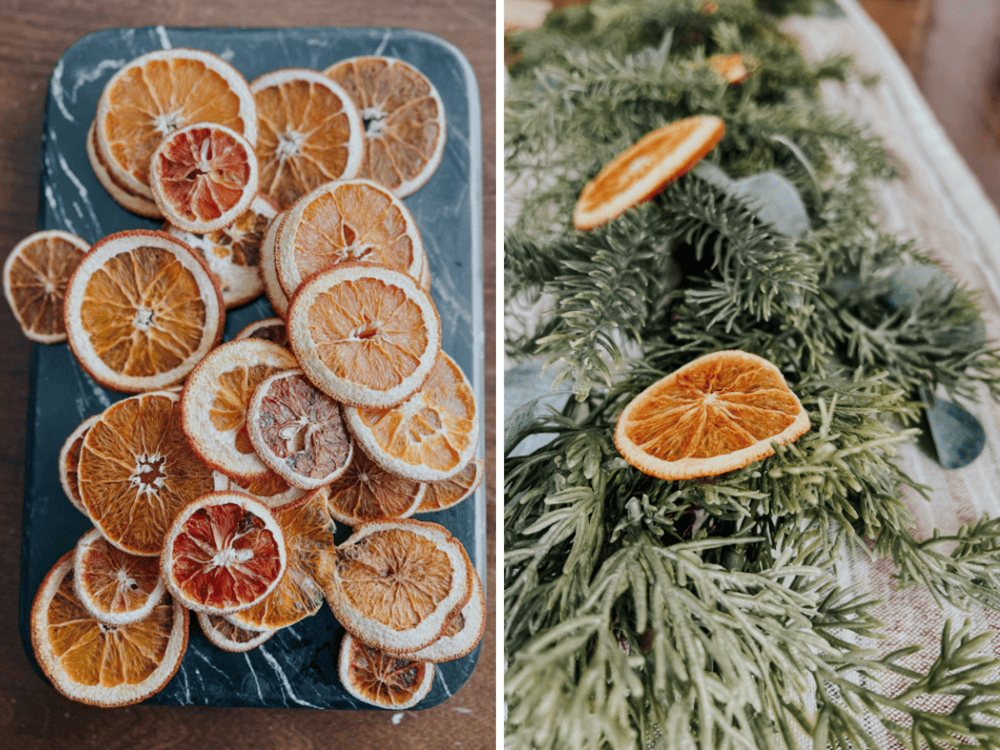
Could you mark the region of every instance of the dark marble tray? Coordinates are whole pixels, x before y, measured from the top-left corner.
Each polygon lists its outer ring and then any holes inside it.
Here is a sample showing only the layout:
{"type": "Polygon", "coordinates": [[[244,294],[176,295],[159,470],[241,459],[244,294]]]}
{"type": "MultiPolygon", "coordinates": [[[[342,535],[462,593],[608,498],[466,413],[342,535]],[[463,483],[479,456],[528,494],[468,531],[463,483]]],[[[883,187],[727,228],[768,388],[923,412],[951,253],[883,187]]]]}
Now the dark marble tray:
{"type": "MultiPolygon", "coordinates": [[[[407,60],[430,78],[442,96],[447,118],[447,141],[441,165],[426,185],[405,200],[420,228],[433,274],[432,294],[442,319],[443,348],[458,362],[473,383],[481,410],[484,405],[484,327],[482,307],[482,157],[478,94],[472,68],[457,49],[435,36],[415,31],[379,28],[179,29],[156,27],[103,30],[86,36],[69,48],[54,70],[46,106],[38,229],[65,229],[93,243],[109,233],[127,229],[160,227],[119,207],[96,181],[84,150],[85,139],[102,87],[118,68],[139,55],[163,47],[189,47],[211,51],[230,61],[249,80],[283,66],[322,69],[341,59],[360,54],[381,54],[407,60]]],[[[32,599],[46,572],[89,529],[89,522],[73,508],[60,487],[57,468],[58,453],[66,437],[81,421],[123,397],[96,385],[77,365],[66,344],[32,344],[21,563],[20,626],[22,641],[35,669],[28,622],[32,599]]],[[[193,616],[189,647],[176,676],[146,703],[194,705],[368,709],[341,688],[335,663],[343,631],[326,606],[318,615],[280,632],[262,646],[246,654],[229,654],[207,642],[193,616]]],[[[485,492],[482,488],[472,497],[453,509],[425,517],[448,527],[464,544],[482,578],[486,581],[485,492]]],[[[430,707],[450,697],[469,678],[478,657],[478,649],[465,658],[439,665],[431,693],[418,707],[430,707]]],[[[226,341],[252,320],[274,315],[264,298],[227,314],[226,341]]],[[[343,527],[338,542],[350,532],[343,527]]]]}

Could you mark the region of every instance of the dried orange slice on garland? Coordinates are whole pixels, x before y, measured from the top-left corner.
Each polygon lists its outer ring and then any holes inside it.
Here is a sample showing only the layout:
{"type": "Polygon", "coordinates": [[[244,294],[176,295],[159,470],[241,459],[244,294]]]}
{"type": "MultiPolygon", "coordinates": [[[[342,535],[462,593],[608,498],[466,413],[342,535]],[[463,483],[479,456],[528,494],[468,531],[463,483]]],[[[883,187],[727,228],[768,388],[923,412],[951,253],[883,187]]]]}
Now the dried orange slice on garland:
{"type": "Polygon", "coordinates": [[[338,521],[352,527],[366,522],[410,517],[417,511],[429,485],[424,483],[400,477],[384,470],[365,455],[363,451],[357,449],[349,466],[342,476],[330,484],[318,488],[314,493],[325,500],[330,515],[338,521]]]}
{"type": "Polygon", "coordinates": [[[413,707],[427,696],[432,685],[435,668],[433,663],[417,661],[407,657],[391,655],[372,647],[345,633],[342,641],[338,659],[338,671],[342,684],[349,694],[365,703],[383,708],[402,709],[413,707]]]}
{"type": "Polygon", "coordinates": [[[721,119],[715,116],[701,115],[682,119],[649,133],[610,162],[583,189],[574,210],[573,221],[575,227],[582,230],[595,228],[619,216],[627,210],[651,198],[688,171],[716,146],[724,135],[725,127],[721,119]]]}
{"type": "Polygon", "coordinates": [[[619,417],[614,434],[615,445],[625,460],[646,474],[669,480],[714,476],[738,469],[775,453],[774,444],[793,442],[810,428],[810,418],[776,366],[759,356],[741,351],[719,351],[696,359],[647,388],[630,402],[619,417]]]}
{"type": "Polygon", "coordinates": [[[159,561],[152,557],[131,555],[112,546],[95,527],[83,536],[76,545],[73,564],[74,572],[74,589],[80,602],[92,616],[104,623],[116,626],[138,621],[149,615],[163,597],[165,589],[159,574],[159,561]]]}
{"type": "Polygon", "coordinates": [[[707,61],[707,66],[724,78],[731,85],[741,84],[747,80],[756,66],[748,61],[742,53],[727,53],[712,55],[707,61]]]}

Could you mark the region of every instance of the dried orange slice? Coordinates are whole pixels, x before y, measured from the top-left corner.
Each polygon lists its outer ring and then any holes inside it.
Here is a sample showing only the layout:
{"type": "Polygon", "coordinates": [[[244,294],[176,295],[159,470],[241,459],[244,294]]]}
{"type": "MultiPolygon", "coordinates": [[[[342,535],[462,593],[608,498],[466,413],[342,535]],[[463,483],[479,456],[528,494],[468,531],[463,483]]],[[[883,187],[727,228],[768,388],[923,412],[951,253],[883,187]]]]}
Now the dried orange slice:
{"type": "Polygon", "coordinates": [[[729,84],[733,85],[742,83],[750,77],[753,66],[748,67],[743,54],[738,53],[718,54],[708,57],[707,66],[726,79],[729,84]]]}
{"type": "Polygon", "coordinates": [[[367,180],[354,179],[335,182],[324,185],[305,196],[289,209],[287,218],[277,235],[275,257],[278,279],[287,296],[292,297],[304,279],[322,270],[350,261],[362,261],[375,263],[407,273],[417,280],[426,261],[421,237],[411,213],[401,201],[385,188],[367,180]]]}
{"type": "Polygon", "coordinates": [[[106,410],[87,432],[80,451],[78,480],[81,499],[89,517],[107,539],[118,548],[136,555],[156,555],[160,553],[165,535],[175,517],[184,507],[215,486],[213,473],[190,448],[180,428],[176,394],[161,391],[130,397],[114,404],[106,410]]]}
{"type": "Polygon", "coordinates": [[[232,340],[239,340],[247,338],[257,338],[267,340],[286,348],[290,348],[287,334],[287,330],[284,320],[278,317],[272,317],[255,321],[242,328],[232,340]]]}
{"type": "Polygon", "coordinates": [[[653,384],[633,399],[619,416],[614,436],[615,444],[624,459],[644,473],[664,479],[675,480],[718,475],[741,468],[775,453],[774,444],[790,443],[810,429],[810,418],[776,366],[759,356],[741,351],[720,351],[700,357],[653,384]]]}
{"type": "Polygon", "coordinates": [[[432,685],[435,668],[433,663],[427,663],[385,653],[345,633],[341,645],[338,661],[338,671],[343,686],[348,693],[365,703],[384,708],[401,709],[413,707],[427,696],[432,685]]]}
{"type": "Polygon", "coordinates": [[[289,485],[282,478],[273,472],[269,472],[264,476],[245,483],[229,479],[225,489],[242,492],[252,496],[273,511],[283,508],[300,500],[308,493],[304,490],[289,485]]]}
{"type": "Polygon", "coordinates": [[[380,408],[398,404],[413,394],[429,375],[440,347],[440,320],[430,296],[407,274],[369,263],[344,263],[315,275],[303,285],[289,307],[287,322],[292,349],[301,368],[318,388],[342,403],[380,408]]]}
{"type": "Polygon", "coordinates": [[[353,442],[344,422],[340,404],[314,386],[299,369],[273,374],[258,385],[248,406],[246,421],[250,441],[261,460],[292,486],[310,490],[329,483],[342,475],[350,462],[353,452],[353,442]]]}
{"type": "Polygon", "coordinates": [[[715,116],[700,115],[679,120],[649,133],[610,162],[583,189],[573,212],[573,224],[578,229],[592,229],[618,217],[627,210],[651,198],[688,171],[721,141],[725,128],[723,121],[715,116]]]}
{"type": "Polygon", "coordinates": [[[174,131],[163,139],[150,159],[150,181],[154,199],[166,219],[173,225],[194,233],[213,232],[228,226],[250,208],[258,189],[258,167],[253,145],[238,133],[222,125],[210,123],[197,123],[174,131]]]}
{"type": "Polygon", "coordinates": [[[109,389],[132,393],[163,388],[180,382],[201,358],[221,339],[225,313],[220,294],[208,268],[185,244],[163,232],[132,230],[109,235],[95,244],[79,264],[67,287],[64,309],[69,345],[79,362],[92,378],[109,389]]]}
{"type": "Polygon", "coordinates": [[[202,612],[198,612],[197,617],[203,633],[214,646],[228,652],[237,653],[242,653],[252,650],[268,640],[274,635],[276,631],[253,631],[242,628],[232,622],[225,616],[202,612]]]}
{"type": "Polygon", "coordinates": [[[424,185],[440,164],[446,138],[445,110],[437,90],[425,75],[408,63],[390,57],[360,56],[341,61],[323,71],[351,96],[364,122],[366,142],[366,151],[358,176],[369,178],[389,188],[399,197],[410,195],[424,185]]]}
{"type": "Polygon", "coordinates": [[[246,410],[255,389],[261,382],[273,374],[296,367],[295,359],[288,350],[263,339],[243,339],[218,346],[198,364],[186,381],[181,400],[181,425],[195,452],[211,467],[244,484],[265,477],[272,472],[256,454],[246,430],[246,410]]]}
{"type": "Polygon", "coordinates": [[[354,103],[341,87],[318,71],[305,69],[283,69],[270,72],[254,80],[250,85],[257,107],[258,138],[256,150],[260,166],[261,189],[286,208],[302,196],[326,182],[356,177],[364,150],[363,125],[354,103]]]}
{"type": "Polygon", "coordinates": [[[154,201],[149,178],[151,156],[165,136],[188,125],[207,122],[221,124],[237,132],[253,145],[256,141],[256,113],[253,97],[243,76],[230,64],[213,54],[198,50],[176,48],[151,52],[131,61],[111,77],[99,97],[95,122],[97,150],[113,179],[129,192],[154,201]]]}
{"type": "Polygon", "coordinates": [[[283,319],[287,314],[289,299],[282,288],[277,274],[275,249],[281,229],[287,216],[287,211],[278,214],[269,226],[261,246],[260,273],[265,294],[274,312],[283,319]]]}
{"type": "Polygon", "coordinates": [[[335,549],[320,557],[318,577],[333,613],[348,632],[368,645],[390,653],[412,653],[438,640],[453,613],[461,610],[471,594],[468,558],[462,545],[443,526],[406,519],[360,524],[351,536],[335,549]]]}
{"type": "Polygon", "coordinates": [[[141,620],[150,614],[164,596],[165,588],[160,577],[158,560],[151,557],[131,555],[112,546],[95,527],[77,542],[74,555],[74,589],[79,600],[91,616],[108,625],[122,625],[141,620]]]}
{"type": "Polygon", "coordinates": [[[147,198],[133,193],[116,181],[109,171],[107,163],[103,161],[97,146],[96,128],[93,121],[87,133],[86,146],[86,152],[91,166],[98,181],[117,203],[125,209],[144,217],[156,219],[162,217],[162,213],[151,196],[147,198]]]}
{"type": "Polygon", "coordinates": [[[445,353],[441,351],[427,380],[413,396],[398,406],[381,409],[345,407],[345,416],[355,439],[372,460],[394,474],[419,481],[438,482],[454,477],[471,461],[477,447],[479,424],[474,394],[470,385],[458,365],[445,353]]]}
{"type": "Polygon", "coordinates": [[[427,483],[425,493],[417,509],[416,513],[436,512],[453,507],[471,495],[480,485],[485,475],[485,463],[480,459],[473,459],[458,473],[448,480],[427,483]]]}
{"type": "Polygon", "coordinates": [[[80,454],[84,438],[92,425],[102,416],[98,414],[87,418],[71,432],[62,445],[59,456],[59,464],[60,482],[67,497],[76,509],[85,515],[88,515],[79,494],[78,474],[80,454]]]}
{"type": "Polygon", "coordinates": [[[186,609],[166,595],[142,621],[111,628],[91,616],[77,598],[74,590],[73,551],[65,554],[46,575],[34,599],[30,617],[31,640],[35,656],[42,670],[59,692],[72,700],[97,706],[122,706],[137,703],[160,691],[176,672],[188,645],[189,615],[186,609]]]}
{"type": "Polygon", "coordinates": [[[258,193],[248,209],[231,224],[213,232],[201,234],[192,233],[168,223],[164,228],[168,233],[183,241],[204,259],[215,277],[221,291],[226,308],[230,309],[250,302],[263,292],[263,284],[260,271],[261,245],[269,225],[278,213],[277,205],[264,194],[258,193]]]}
{"type": "Polygon", "coordinates": [[[414,660],[438,663],[458,659],[472,652],[481,640],[485,630],[486,613],[484,592],[479,575],[473,569],[471,576],[473,584],[469,600],[459,613],[450,618],[444,632],[439,639],[429,646],[408,656],[414,660]]]}
{"type": "Polygon", "coordinates": [[[328,513],[322,498],[308,497],[303,500],[272,511],[282,531],[287,549],[287,568],[277,587],[254,606],[227,616],[234,624],[252,631],[275,630],[289,626],[317,613],[324,602],[322,589],[315,579],[319,557],[323,552],[334,548],[335,524],[328,513]]]}
{"type": "Polygon", "coordinates": [[[428,485],[391,474],[380,467],[359,450],[355,454],[345,473],[337,480],[314,491],[316,495],[324,498],[330,515],[338,521],[352,527],[366,522],[410,517],[417,511],[428,485]]]}
{"type": "Polygon", "coordinates": [[[276,587],[286,568],[286,547],[281,529],[269,510],[251,497],[242,493],[227,491],[208,493],[191,504],[176,518],[167,535],[160,560],[162,575],[168,590],[187,607],[195,611],[225,614],[248,608],[261,600],[276,587]]]}
{"type": "Polygon", "coordinates": [[[63,302],[69,278],[90,247],[89,243],[77,236],[61,230],[44,230],[32,234],[17,243],[6,259],[3,270],[4,294],[25,336],[34,341],[42,343],[53,343],[65,341],[67,337],[63,312],[63,302]]]}

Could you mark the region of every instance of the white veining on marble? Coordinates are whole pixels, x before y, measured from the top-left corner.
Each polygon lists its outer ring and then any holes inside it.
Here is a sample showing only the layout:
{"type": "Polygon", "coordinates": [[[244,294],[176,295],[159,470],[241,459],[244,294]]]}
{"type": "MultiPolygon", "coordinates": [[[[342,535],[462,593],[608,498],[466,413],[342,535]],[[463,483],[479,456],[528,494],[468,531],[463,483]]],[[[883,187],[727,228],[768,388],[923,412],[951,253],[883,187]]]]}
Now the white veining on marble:
{"type": "Polygon", "coordinates": [[[133,27],[122,30],[121,35],[121,40],[127,47],[132,56],[136,56],[135,36],[136,28],[133,27]]]}
{"type": "Polygon", "coordinates": [[[58,201],[50,184],[46,184],[44,190],[46,199],[57,219],[62,225],[65,230],[74,234],[78,234],[75,227],[69,217],[66,213],[60,201],[58,201]]]}
{"type": "Polygon", "coordinates": [[[173,48],[166,33],[165,26],[159,25],[154,28],[158,37],[162,48],[166,50],[173,48]]]}
{"type": "Polygon", "coordinates": [[[443,688],[448,698],[450,698],[453,696],[453,692],[448,685],[446,679],[445,681],[443,670],[437,669],[434,671],[436,672],[435,676],[436,680],[443,688]]]}
{"type": "MultiPolygon", "coordinates": [[[[464,158],[468,158],[469,148],[469,142],[464,133],[458,129],[453,130],[448,127],[446,134],[446,146],[449,141],[454,142],[455,139],[464,146],[466,154],[464,158]]],[[[447,117],[447,111],[446,113],[446,119],[447,117]]]]}
{"type": "Polygon", "coordinates": [[[52,98],[63,115],[65,119],[71,122],[75,122],[74,118],[65,105],[64,98],[65,93],[63,88],[62,81],[64,66],[64,60],[61,58],[54,69],[51,80],[50,89],[52,98]]]}
{"type": "Polygon", "coordinates": [[[183,679],[183,684],[182,689],[184,698],[188,704],[192,704],[191,691],[186,669],[182,661],[178,671],[178,672],[183,679]]]}
{"type": "MultiPolygon", "coordinates": [[[[229,683],[232,681],[229,674],[217,666],[204,654],[202,652],[195,649],[190,649],[194,654],[201,659],[213,669],[223,675],[229,683]]],[[[201,674],[196,671],[196,674],[201,674]]]]}
{"type": "Polygon", "coordinates": [[[81,397],[86,407],[80,406],[81,416],[90,414],[102,411],[111,405],[111,401],[105,390],[94,381],[79,367],[73,367],[71,370],[76,380],[77,392],[81,394],[81,397]],[[91,406],[92,399],[96,399],[101,409],[96,409],[91,406]]]}
{"type": "Polygon", "coordinates": [[[297,697],[292,689],[289,679],[285,674],[279,663],[272,655],[267,652],[263,646],[259,646],[257,649],[275,672],[282,684],[288,698],[300,705],[313,708],[321,708],[321,706],[317,706],[297,697]]]}
{"type": "Polygon", "coordinates": [[[372,54],[376,56],[383,54],[385,49],[389,42],[392,34],[391,30],[386,30],[377,48],[372,54]]]}
{"type": "Polygon", "coordinates": [[[249,657],[249,654],[243,653],[244,657],[247,663],[249,670],[255,681],[258,696],[261,702],[264,703],[264,699],[257,674],[249,657]]]}
{"type": "MultiPolygon", "coordinates": [[[[472,325],[471,303],[457,290],[450,268],[444,273],[435,275],[433,279],[431,293],[441,318],[443,339],[446,331],[449,336],[457,335],[459,331],[472,325]]],[[[429,246],[431,251],[436,257],[448,257],[440,251],[433,235],[429,233],[424,236],[425,249],[429,246]]]]}
{"type": "Polygon", "coordinates": [[[76,71],[75,79],[68,98],[71,102],[76,103],[79,89],[84,85],[95,81],[99,79],[104,75],[106,70],[117,70],[125,66],[126,60],[122,59],[107,59],[102,61],[95,66],[88,68],[82,68],[76,71]]]}
{"type": "Polygon", "coordinates": [[[228,62],[231,62],[235,56],[234,50],[228,47],[219,54],[219,58],[220,57],[228,62]]]}
{"type": "MultiPolygon", "coordinates": [[[[76,188],[80,196],[83,205],[86,210],[93,227],[94,232],[93,237],[94,241],[104,236],[99,219],[91,203],[87,189],[70,168],[61,151],[57,153],[60,167],[76,188]]],[[[81,209],[75,200],[73,204],[83,220],[84,219],[81,209]]],[[[55,141],[55,135],[53,132],[50,137],[55,141]]],[[[89,241],[89,238],[83,237],[89,241]]]]}

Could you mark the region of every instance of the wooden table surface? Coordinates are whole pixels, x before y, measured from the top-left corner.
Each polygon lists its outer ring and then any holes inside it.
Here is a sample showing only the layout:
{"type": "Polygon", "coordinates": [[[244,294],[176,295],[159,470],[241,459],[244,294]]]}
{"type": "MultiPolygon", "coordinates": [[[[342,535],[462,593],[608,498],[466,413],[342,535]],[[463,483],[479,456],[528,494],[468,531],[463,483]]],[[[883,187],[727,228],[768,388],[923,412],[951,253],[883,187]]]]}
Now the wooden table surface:
{"type": "Polygon", "coordinates": [[[478,664],[471,678],[452,698],[429,710],[404,712],[137,706],[112,710],[92,708],[64,699],[31,669],[18,632],[18,585],[30,346],[4,304],[0,316],[0,562],[0,748],[101,750],[205,747],[276,748],[294,750],[309,748],[461,748],[477,750],[496,746],[495,523],[494,503],[495,389],[495,136],[496,6],[492,0],[424,0],[413,5],[382,0],[306,0],[287,4],[262,0],[179,0],[175,3],[135,0],[5,0],[0,12],[0,252],[5,255],[15,243],[36,229],[43,111],[51,72],[68,46],[88,32],[102,28],[157,25],[191,27],[383,26],[419,29],[441,36],[459,48],[476,71],[483,120],[484,270],[486,333],[487,505],[489,578],[483,582],[488,594],[487,630],[478,664]]]}

